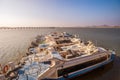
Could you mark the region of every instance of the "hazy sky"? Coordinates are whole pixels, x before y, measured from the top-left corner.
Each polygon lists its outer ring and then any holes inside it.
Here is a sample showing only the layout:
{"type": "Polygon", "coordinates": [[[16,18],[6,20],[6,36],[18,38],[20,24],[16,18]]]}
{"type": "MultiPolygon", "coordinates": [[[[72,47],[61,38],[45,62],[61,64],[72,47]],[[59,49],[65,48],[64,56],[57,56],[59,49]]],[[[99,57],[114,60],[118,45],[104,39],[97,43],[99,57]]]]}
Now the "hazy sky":
{"type": "Polygon", "coordinates": [[[33,27],[34,26],[56,26],[54,27],[63,26],[83,26],[102,25],[120,25],[120,0],[0,0],[0,26],[9,26],[13,27],[18,26],[16,27],[25,26],[25,27],[29,26],[33,27]]]}

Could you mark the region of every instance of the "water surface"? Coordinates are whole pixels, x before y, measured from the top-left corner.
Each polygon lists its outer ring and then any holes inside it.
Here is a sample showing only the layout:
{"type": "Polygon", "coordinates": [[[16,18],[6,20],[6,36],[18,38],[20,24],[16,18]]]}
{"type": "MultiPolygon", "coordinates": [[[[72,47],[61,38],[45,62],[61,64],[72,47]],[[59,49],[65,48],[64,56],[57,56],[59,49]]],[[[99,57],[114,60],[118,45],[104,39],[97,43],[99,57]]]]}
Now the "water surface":
{"type": "Polygon", "coordinates": [[[120,56],[120,29],[118,28],[109,28],[111,29],[105,28],[98,29],[94,28],[52,28],[47,29],[42,28],[40,29],[15,29],[17,30],[12,29],[0,30],[0,63],[3,64],[7,63],[8,62],[14,60],[12,61],[18,60],[23,56],[25,55],[27,49],[30,45],[31,41],[33,41],[35,37],[36,36],[40,34],[47,34],[54,31],[67,32],[73,34],[78,34],[81,39],[81,40],[85,41],[90,40],[94,42],[96,44],[94,45],[105,47],[103,48],[114,49],[116,51],[117,55],[115,61],[114,60],[113,64],[106,65],[104,69],[97,69],[89,73],[84,75],[74,79],[77,80],[120,80],[120,56]]]}

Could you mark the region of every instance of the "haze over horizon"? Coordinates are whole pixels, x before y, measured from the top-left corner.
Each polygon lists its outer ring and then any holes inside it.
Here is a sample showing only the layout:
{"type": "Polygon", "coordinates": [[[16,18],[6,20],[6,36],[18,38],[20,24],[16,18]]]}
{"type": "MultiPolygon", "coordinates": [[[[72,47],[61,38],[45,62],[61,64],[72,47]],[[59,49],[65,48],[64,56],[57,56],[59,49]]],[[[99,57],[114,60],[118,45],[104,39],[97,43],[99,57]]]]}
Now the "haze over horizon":
{"type": "Polygon", "coordinates": [[[0,0],[0,27],[30,27],[38,26],[41,27],[51,27],[49,26],[58,27],[62,27],[79,26],[91,26],[96,25],[94,26],[105,25],[116,26],[120,26],[120,0],[0,0]]]}

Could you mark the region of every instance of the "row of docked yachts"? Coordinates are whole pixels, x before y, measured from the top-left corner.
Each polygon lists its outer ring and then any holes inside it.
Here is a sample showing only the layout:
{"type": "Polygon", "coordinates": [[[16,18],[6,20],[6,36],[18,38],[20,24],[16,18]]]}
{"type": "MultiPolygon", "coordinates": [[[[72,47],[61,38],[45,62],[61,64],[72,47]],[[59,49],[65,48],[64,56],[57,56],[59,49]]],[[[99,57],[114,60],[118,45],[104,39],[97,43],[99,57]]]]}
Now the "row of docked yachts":
{"type": "Polygon", "coordinates": [[[29,48],[28,52],[32,54],[29,54],[25,57],[18,61],[20,62],[16,64],[15,62],[10,62],[4,66],[0,65],[0,80],[23,80],[63,80],[70,79],[74,77],[88,72],[102,66],[111,62],[114,60],[115,52],[111,50],[107,50],[101,47],[98,47],[94,45],[91,41],[86,42],[86,43],[82,41],[74,35],[64,32],[53,32],[49,34],[42,36],[37,36],[36,38],[37,44],[38,45],[32,48],[29,48]]]}

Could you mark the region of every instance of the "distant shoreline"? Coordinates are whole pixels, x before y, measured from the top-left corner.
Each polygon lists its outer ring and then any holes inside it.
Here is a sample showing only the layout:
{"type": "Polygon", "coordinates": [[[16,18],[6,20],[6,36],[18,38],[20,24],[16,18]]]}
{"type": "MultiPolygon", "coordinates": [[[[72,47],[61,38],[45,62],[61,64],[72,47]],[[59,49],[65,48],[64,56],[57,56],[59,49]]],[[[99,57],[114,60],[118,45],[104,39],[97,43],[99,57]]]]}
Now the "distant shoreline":
{"type": "Polygon", "coordinates": [[[91,26],[89,27],[0,27],[0,29],[49,29],[62,28],[120,28],[120,26],[92,26],[94,27],[91,26]]]}

